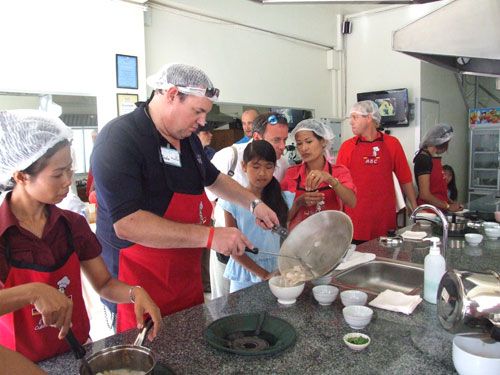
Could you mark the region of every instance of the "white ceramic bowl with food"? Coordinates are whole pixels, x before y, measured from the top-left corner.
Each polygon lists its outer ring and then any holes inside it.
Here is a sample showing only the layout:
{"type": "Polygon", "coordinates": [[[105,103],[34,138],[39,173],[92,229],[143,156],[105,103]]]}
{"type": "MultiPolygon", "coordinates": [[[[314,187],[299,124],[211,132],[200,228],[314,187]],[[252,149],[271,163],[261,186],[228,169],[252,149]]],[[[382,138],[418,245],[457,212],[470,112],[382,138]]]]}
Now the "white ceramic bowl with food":
{"type": "Polygon", "coordinates": [[[465,239],[468,244],[472,246],[477,246],[483,240],[483,236],[481,234],[471,233],[466,233],[465,235],[465,239]]]}
{"type": "Polygon", "coordinates": [[[496,374],[500,374],[500,342],[490,343],[484,343],[481,339],[458,335],[453,339],[452,356],[455,368],[460,375],[496,374]]]}
{"type": "Polygon", "coordinates": [[[366,327],[370,322],[372,318],[373,314],[373,310],[371,308],[364,306],[352,305],[343,308],[342,312],[345,320],[350,327],[354,329],[362,329],[366,327]]]}
{"type": "Polygon", "coordinates": [[[272,293],[278,298],[278,302],[282,304],[292,304],[296,302],[296,298],[301,294],[304,288],[304,282],[300,282],[292,286],[279,276],[275,276],[269,280],[269,286],[272,293]]]}
{"type": "Polygon", "coordinates": [[[337,287],[330,285],[319,285],[312,288],[314,297],[319,304],[324,306],[332,304],[337,297],[339,290],[337,287]]]}
{"type": "Polygon", "coordinates": [[[361,291],[355,290],[348,290],[340,293],[341,300],[344,306],[359,305],[365,305],[368,297],[366,293],[361,291]]]}
{"type": "Polygon", "coordinates": [[[485,233],[488,239],[490,239],[497,240],[500,236],[500,226],[498,227],[486,227],[484,230],[485,233]]]}
{"type": "Polygon", "coordinates": [[[365,334],[361,333],[349,333],[345,335],[344,334],[343,340],[346,345],[351,349],[356,351],[360,351],[366,348],[371,342],[371,340],[369,336],[365,334]],[[360,338],[364,339],[363,341],[369,340],[368,341],[362,344],[355,343],[355,341],[355,340],[360,338]],[[354,342],[350,342],[350,341],[354,341],[354,342]]]}

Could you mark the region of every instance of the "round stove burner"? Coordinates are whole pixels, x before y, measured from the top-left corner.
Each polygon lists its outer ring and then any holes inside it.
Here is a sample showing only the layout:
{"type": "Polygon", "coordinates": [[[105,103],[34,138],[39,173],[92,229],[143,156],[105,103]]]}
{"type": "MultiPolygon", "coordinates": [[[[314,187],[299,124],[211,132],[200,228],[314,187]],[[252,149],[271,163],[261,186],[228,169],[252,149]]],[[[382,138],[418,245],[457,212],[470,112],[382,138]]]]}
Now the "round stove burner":
{"type": "Polygon", "coordinates": [[[255,356],[275,354],[291,346],[296,341],[296,331],[289,323],[281,319],[268,315],[264,315],[257,313],[252,313],[248,314],[243,314],[231,315],[217,320],[211,323],[205,331],[205,338],[208,344],[219,350],[246,356],[255,356]]]}
{"type": "Polygon", "coordinates": [[[256,351],[261,351],[266,349],[270,346],[268,342],[264,339],[257,336],[245,336],[247,337],[242,337],[234,339],[231,344],[233,348],[237,350],[256,351]]]}

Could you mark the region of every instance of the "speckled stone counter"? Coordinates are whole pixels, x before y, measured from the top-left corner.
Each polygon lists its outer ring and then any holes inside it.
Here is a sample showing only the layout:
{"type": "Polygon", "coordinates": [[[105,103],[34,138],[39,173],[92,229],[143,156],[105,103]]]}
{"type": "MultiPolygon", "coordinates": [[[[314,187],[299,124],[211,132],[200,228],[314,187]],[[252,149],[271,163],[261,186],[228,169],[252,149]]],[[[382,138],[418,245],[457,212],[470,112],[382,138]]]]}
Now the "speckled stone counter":
{"type": "MultiPolygon", "coordinates": [[[[339,297],[332,306],[320,306],[312,296],[312,284],[308,283],[294,305],[286,306],[278,304],[268,287],[267,282],[257,285],[164,318],[164,327],[159,336],[149,345],[162,363],[167,365],[178,374],[396,374],[455,374],[451,353],[453,336],[439,325],[435,306],[423,301],[410,316],[398,313],[375,309],[372,321],[362,332],[368,334],[373,340],[365,351],[355,352],[345,346],[342,336],[353,331],[345,322],[342,316],[342,305],[339,297]],[[264,310],[273,316],[287,320],[296,330],[298,335],[296,344],[275,356],[249,358],[218,351],[207,345],[204,340],[204,330],[214,320],[236,313],[259,312],[264,310]]],[[[458,249],[450,249],[448,263],[453,268],[481,270],[500,265],[500,242],[484,241],[480,247],[471,249],[465,246],[458,249]]],[[[359,246],[358,251],[375,252],[378,256],[423,264],[427,243],[405,243],[399,249],[383,247],[375,240],[359,246]]],[[[39,363],[50,374],[78,374],[77,364],[71,352],[39,363]]],[[[114,345],[133,343],[137,331],[129,331],[97,342],[86,347],[89,353],[114,345]]]]}

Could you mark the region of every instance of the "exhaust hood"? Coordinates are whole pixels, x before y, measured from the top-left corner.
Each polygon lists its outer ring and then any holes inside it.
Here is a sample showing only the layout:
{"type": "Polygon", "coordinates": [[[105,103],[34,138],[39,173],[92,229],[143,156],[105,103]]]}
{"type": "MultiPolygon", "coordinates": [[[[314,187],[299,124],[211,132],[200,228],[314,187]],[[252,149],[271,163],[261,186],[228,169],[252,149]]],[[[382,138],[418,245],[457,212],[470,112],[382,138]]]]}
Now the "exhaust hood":
{"type": "Polygon", "coordinates": [[[500,77],[500,0],[455,0],[393,33],[393,50],[403,53],[457,72],[457,73],[500,77]]]}

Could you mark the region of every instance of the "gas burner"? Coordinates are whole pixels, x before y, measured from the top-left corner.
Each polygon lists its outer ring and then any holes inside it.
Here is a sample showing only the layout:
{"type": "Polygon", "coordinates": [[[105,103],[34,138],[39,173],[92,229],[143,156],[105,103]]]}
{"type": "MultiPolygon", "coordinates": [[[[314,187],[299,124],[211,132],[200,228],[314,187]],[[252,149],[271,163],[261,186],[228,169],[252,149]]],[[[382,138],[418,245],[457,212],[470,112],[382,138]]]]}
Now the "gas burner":
{"type": "Polygon", "coordinates": [[[232,347],[236,350],[257,351],[261,351],[266,349],[270,347],[269,342],[262,338],[257,336],[243,336],[232,340],[232,347]]]}

